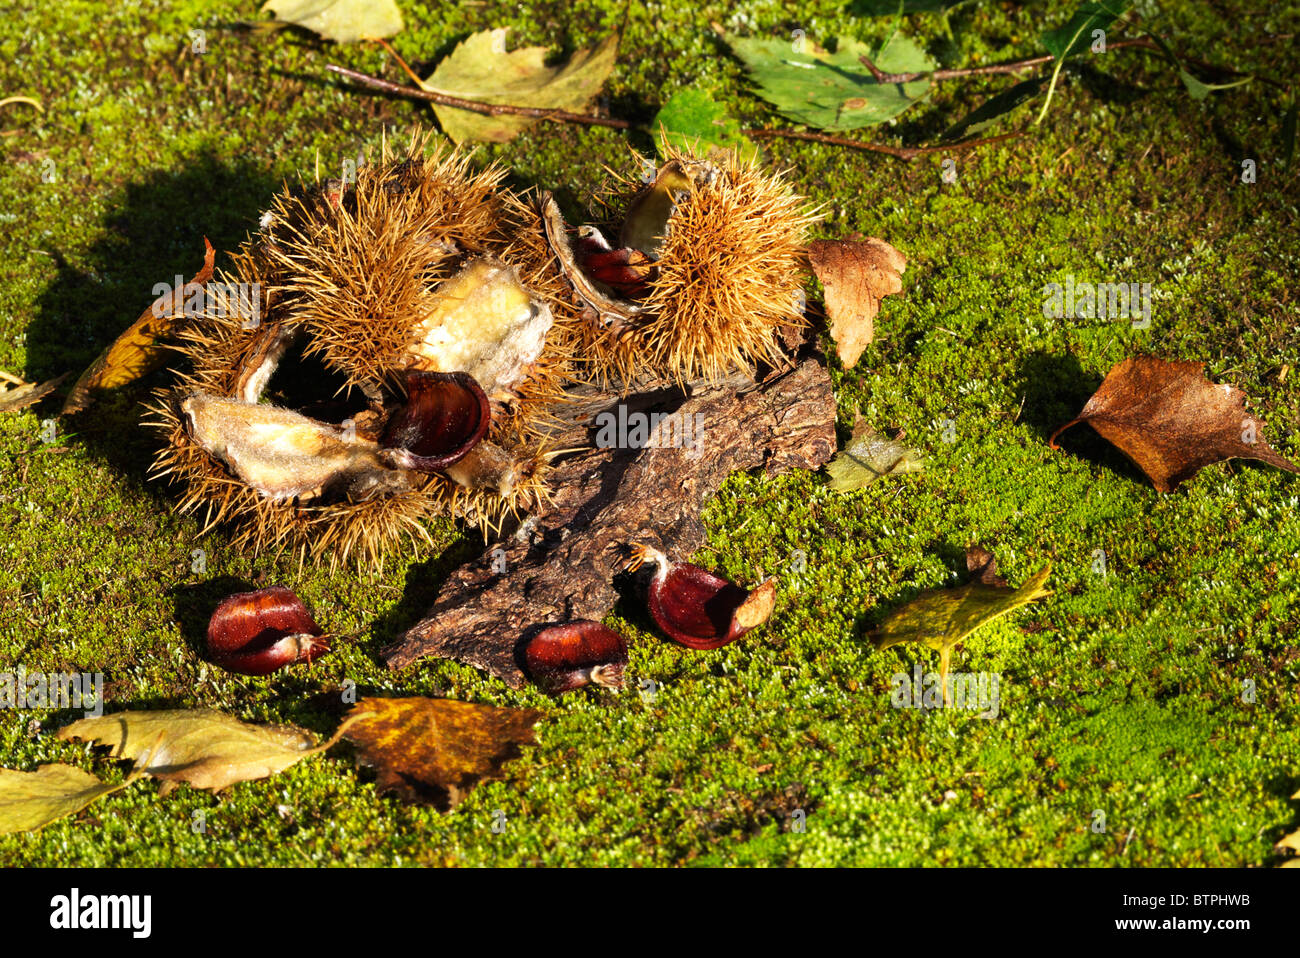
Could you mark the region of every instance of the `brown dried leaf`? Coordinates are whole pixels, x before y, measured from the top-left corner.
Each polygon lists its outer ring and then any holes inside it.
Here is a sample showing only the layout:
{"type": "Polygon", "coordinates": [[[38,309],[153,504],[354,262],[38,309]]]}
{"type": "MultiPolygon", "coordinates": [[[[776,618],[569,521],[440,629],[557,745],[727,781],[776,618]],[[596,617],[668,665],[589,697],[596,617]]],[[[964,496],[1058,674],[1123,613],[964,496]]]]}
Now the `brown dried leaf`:
{"type": "Polygon", "coordinates": [[[341,734],[358,748],[357,763],[377,769],[377,790],[393,792],[406,801],[432,804],[443,812],[457,805],[478,782],[503,777],[502,765],[519,756],[520,745],[535,744],[533,726],[543,714],[531,709],[507,709],[443,699],[411,698],[364,698],[349,712],[341,734]]]}
{"type": "Polygon", "coordinates": [[[1245,393],[1229,384],[1213,384],[1203,376],[1204,363],[1163,360],[1150,355],[1126,359],[1113,367],[1077,418],[1058,428],[1048,440],[1052,448],[1059,449],[1055,441],[1061,432],[1080,422],[1086,422],[1136,464],[1162,493],[1171,491],[1209,464],[1232,458],[1253,458],[1292,472],[1300,472],[1300,468],[1274,451],[1262,437],[1263,423],[1244,411],[1245,393]]]}
{"type": "Polygon", "coordinates": [[[54,390],[67,377],[67,373],[41,384],[27,383],[0,371],[0,380],[15,384],[0,391],[0,413],[17,411],[37,403],[54,390]]]}
{"type": "Polygon", "coordinates": [[[128,384],[158,368],[165,357],[165,348],[160,341],[184,314],[186,300],[212,280],[215,251],[205,236],[205,256],[203,268],[182,288],[161,296],[142,312],[135,322],[112,343],[79,378],[69,395],[62,410],[63,416],[78,413],[90,405],[92,392],[128,384]]]}
{"type": "Polygon", "coordinates": [[[214,709],[176,710],[129,711],[77,721],[57,733],[62,740],[81,739],[112,747],[112,757],[139,761],[137,770],[164,781],[163,794],[183,781],[195,787],[217,791],[235,783],[268,777],[282,771],[306,757],[332,746],[334,739],[318,746],[312,733],[290,726],[254,726],[214,709]]]}
{"type": "Polygon", "coordinates": [[[809,258],[814,272],[825,288],[825,303],[830,323],[830,331],[845,370],[856,364],[866,346],[873,341],[874,320],[884,296],[902,292],[901,275],[905,270],[907,259],[902,253],[884,241],[876,238],[868,238],[862,241],[816,241],[809,245],[809,258]]]}

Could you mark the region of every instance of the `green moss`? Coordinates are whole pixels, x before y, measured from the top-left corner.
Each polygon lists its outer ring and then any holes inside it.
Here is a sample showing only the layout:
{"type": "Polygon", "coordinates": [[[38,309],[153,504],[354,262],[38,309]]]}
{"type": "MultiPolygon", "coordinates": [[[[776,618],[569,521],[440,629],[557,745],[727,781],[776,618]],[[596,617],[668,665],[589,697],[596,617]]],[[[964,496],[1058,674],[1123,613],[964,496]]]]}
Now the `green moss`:
{"type": "MultiPolygon", "coordinates": [[[[850,494],[830,493],[822,476],[734,476],[710,505],[706,561],[743,580],[778,574],[782,599],[767,629],[715,654],[691,654],[661,639],[630,600],[609,618],[631,640],[631,673],[660,683],[658,696],[545,698],[531,689],[514,692],[470,668],[438,660],[390,674],[376,653],[422,614],[449,569],[475,552],[474,535],[441,528],[437,549],[406,553],[360,574],[233,552],[225,533],[177,516],[167,487],[145,480],[151,441],[137,426],[142,388],[109,398],[44,443],[41,410],[0,417],[0,664],[107,673],[110,708],[209,705],[255,720],[296,722],[325,735],[336,722],[345,679],[365,694],[425,694],[544,709],[539,745],[448,816],[381,798],[341,751],[215,797],[183,788],[162,802],[145,781],[37,834],[0,838],[0,858],[12,864],[806,864],[1236,865],[1269,863],[1272,843],[1294,820],[1300,739],[1295,636],[1300,628],[1300,525],[1294,476],[1239,463],[1211,467],[1175,495],[1160,495],[1114,450],[1081,426],[1050,451],[1045,437],[1074,413],[1113,363],[1137,351],[1208,361],[1211,374],[1244,388],[1279,452],[1300,456],[1293,430],[1300,408],[1295,175],[1279,167],[1280,94],[1261,82],[1195,103],[1156,58],[1117,50],[1068,74],[1044,126],[1011,143],[955,154],[957,182],[943,183],[941,152],[911,162],[792,141],[765,140],[766,156],[827,212],[823,235],[881,235],[909,255],[905,294],[885,302],[875,342],[852,371],[832,364],[842,428],[859,412],[926,453],[927,470],[850,494]],[[1002,673],[999,718],[890,708],[890,676],[935,661],[924,649],[871,650],[865,630],[920,590],[961,581],[963,547],[990,543],[1013,583],[1051,561],[1053,597],[983,630],[956,651],[953,668],[1002,673]],[[343,641],[311,669],[258,681],[204,666],[199,651],[205,615],[224,593],[253,583],[293,586],[343,641]],[[1153,325],[1043,318],[1043,285],[1075,279],[1153,283],[1153,325]],[[1258,183],[1240,182],[1244,158],[1258,161],[1258,183]]],[[[204,237],[231,250],[281,181],[326,168],[432,117],[425,106],[348,91],[326,77],[326,62],[399,76],[376,47],[330,48],[291,31],[267,36],[230,29],[250,4],[146,1],[130,7],[71,2],[20,14],[0,44],[0,92],[39,96],[46,112],[6,108],[0,186],[0,367],[38,378],[81,368],[149,302],[152,284],[197,267],[204,237]],[[193,54],[191,29],[203,30],[206,53],[193,54]]],[[[711,29],[883,40],[891,21],[851,21],[840,2],[808,4],[795,21],[782,3],[652,5],[532,0],[510,5],[403,5],[409,27],[394,44],[421,71],[474,29],[510,25],[514,43],[587,46],[627,17],[622,58],[606,90],[613,113],[646,123],[683,84],[712,83],[745,125],[774,122],[711,29]]],[[[544,124],[480,155],[508,164],[518,185],[545,184],[576,207],[649,136],[544,124]]],[[[1070,3],[1045,14],[1017,5],[968,5],[951,18],[951,40],[936,17],[914,17],[902,25],[950,66],[1033,55],[1039,30],[1065,19],[1070,3]]],[[[1294,32],[1297,14],[1170,4],[1163,24],[1183,50],[1282,76],[1286,45],[1223,38],[1221,22],[1237,23],[1239,35],[1294,32]]],[[[7,768],[66,760],[119,780],[123,770],[53,737],[70,712],[0,712],[0,753],[7,768]]],[[[1006,81],[953,82],[872,138],[926,143],[1006,81]]]]}

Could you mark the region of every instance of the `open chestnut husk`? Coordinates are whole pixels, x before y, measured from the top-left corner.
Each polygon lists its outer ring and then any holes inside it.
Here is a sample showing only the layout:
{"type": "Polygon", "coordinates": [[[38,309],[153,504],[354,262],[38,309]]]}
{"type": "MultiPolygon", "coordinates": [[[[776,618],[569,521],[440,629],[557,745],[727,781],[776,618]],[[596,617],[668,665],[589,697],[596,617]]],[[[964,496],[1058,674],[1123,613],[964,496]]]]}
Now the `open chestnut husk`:
{"type": "Polygon", "coordinates": [[[207,647],[210,660],[224,669],[241,674],[263,676],[296,662],[310,663],[331,650],[328,641],[301,599],[288,588],[273,587],[229,596],[218,605],[209,622],[207,633],[207,647]]]}
{"type": "Polygon", "coordinates": [[[677,642],[691,649],[708,650],[725,646],[767,621],[775,605],[776,583],[771,578],[750,591],[694,564],[671,562],[662,552],[647,546],[635,546],[628,567],[632,571],[649,561],[657,565],[649,587],[649,611],[659,628],[677,642]]]}
{"type": "Polygon", "coordinates": [[[595,685],[621,692],[625,683],[624,674],[628,659],[626,644],[619,634],[598,622],[587,620],[576,621],[545,627],[528,640],[523,647],[524,662],[529,675],[545,692],[559,694],[589,685],[595,685]]]}
{"type": "Polygon", "coordinates": [[[422,372],[409,373],[406,378],[407,403],[388,420],[381,443],[395,463],[404,468],[426,473],[444,470],[466,456],[486,434],[490,421],[490,405],[486,394],[473,377],[463,372],[422,372]]]}

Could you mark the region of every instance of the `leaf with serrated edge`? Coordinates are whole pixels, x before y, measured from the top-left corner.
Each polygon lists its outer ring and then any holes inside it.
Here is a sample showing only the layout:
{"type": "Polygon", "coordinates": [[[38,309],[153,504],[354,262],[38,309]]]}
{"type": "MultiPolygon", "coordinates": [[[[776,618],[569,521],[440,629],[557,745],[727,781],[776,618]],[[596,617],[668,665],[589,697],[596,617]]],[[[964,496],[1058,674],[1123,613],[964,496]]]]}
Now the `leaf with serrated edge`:
{"type": "Polygon", "coordinates": [[[100,798],[125,787],[135,779],[131,778],[117,784],[106,784],[92,774],[66,764],[43,764],[32,773],[0,768],[0,834],[35,830],[64,817],[75,814],[100,798]]]}
{"type": "Polygon", "coordinates": [[[660,110],[651,125],[661,157],[668,158],[672,156],[671,150],[689,150],[698,155],[707,155],[715,149],[735,151],[743,161],[753,161],[759,156],[758,146],[743,136],[740,123],[728,113],[726,108],[713,90],[692,85],[676,92],[660,110]]]}
{"type": "Polygon", "coordinates": [[[410,698],[364,698],[349,712],[343,736],[357,748],[357,763],[376,769],[378,791],[392,791],[407,801],[429,803],[444,812],[457,804],[478,782],[502,777],[502,765],[519,755],[519,745],[536,743],[532,729],[543,713],[529,709],[508,709],[444,699],[410,698]]]}
{"type": "Polygon", "coordinates": [[[80,739],[112,747],[112,757],[133,760],[144,758],[138,770],[164,782],[163,793],[182,782],[215,792],[235,783],[269,777],[332,745],[338,736],[320,745],[310,732],[289,726],[264,726],[248,724],[215,709],[130,711],[77,721],[58,732],[60,740],[80,739]]]}
{"type": "Polygon", "coordinates": [[[743,38],[726,36],[726,40],[758,86],[757,92],[790,119],[823,130],[851,130],[882,123],[903,112],[928,92],[930,80],[923,78],[903,84],[879,83],[859,59],[866,54],[879,70],[888,73],[926,72],[935,69],[935,64],[915,42],[896,36],[875,50],[855,40],[841,37],[833,54],[807,41],[796,51],[788,40],[769,38],[743,38]]]}
{"type": "MultiPolygon", "coordinates": [[[[424,90],[481,102],[582,113],[600,91],[614,65],[618,44],[618,34],[610,36],[593,48],[576,50],[567,62],[556,66],[546,66],[547,47],[527,47],[505,52],[504,31],[489,30],[474,34],[457,46],[420,85],[424,90]]],[[[454,141],[507,142],[537,120],[533,118],[514,115],[489,116],[436,104],[434,110],[445,134],[454,141]]]]}
{"type": "Polygon", "coordinates": [[[814,241],[808,248],[809,262],[825,290],[825,302],[832,337],[844,368],[848,369],[857,363],[864,349],[874,338],[874,320],[884,296],[902,292],[901,274],[906,270],[906,257],[888,243],[875,237],[860,241],[814,241]]]}
{"type": "Polygon", "coordinates": [[[957,588],[927,590],[886,617],[877,629],[872,641],[878,651],[908,641],[940,651],[940,675],[946,702],[949,694],[947,680],[951,650],[955,645],[980,627],[1025,605],[1052,593],[1043,587],[1051,571],[1048,565],[1015,590],[974,581],[957,588]]]}
{"type": "Polygon", "coordinates": [[[307,29],[328,40],[340,43],[351,43],[366,39],[386,38],[399,32],[403,27],[402,15],[394,0],[268,0],[261,9],[263,13],[272,13],[280,21],[307,29]]]}
{"type": "Polygon", "coordinates": [[[1255,459],[1291,472],[1300,472],[1300,468],[1273,450],[1263,438],[1264,422],[1244,412],[1245,393],[1231,385],[1210,383],[1203,375],[1204,363],[1164,360],[1151,356],[1137,356],[1116,364],[1077,417],[1056,430],[1049,439],[1049,445],[1057,450],[1056,437],[1077,423],[1086,422],[1134,462],[1161,492],[1171,492],[1207,465],[1230,458],[1255,459]]]}

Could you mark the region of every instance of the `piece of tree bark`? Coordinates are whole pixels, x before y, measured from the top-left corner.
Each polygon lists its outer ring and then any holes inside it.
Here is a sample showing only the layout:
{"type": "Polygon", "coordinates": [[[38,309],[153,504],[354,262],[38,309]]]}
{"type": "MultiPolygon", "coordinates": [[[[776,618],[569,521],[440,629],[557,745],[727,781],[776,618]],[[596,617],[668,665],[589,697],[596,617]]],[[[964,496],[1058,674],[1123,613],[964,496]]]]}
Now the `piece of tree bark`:
{"type": "Polygon", "coordinates": [[[523,638],[540,626],[580,618],[601,619],[620,597],[612,581],[622,568],[629,543],[643,543],[675,556],[687,557],[703,544],[706,532],[699,516],[705,502],[732,472],[762,467],[772,476],[795,468],[817,469],[835,454],[835,402],[823,357],[814,352],[793,366],[760,382],[738,375],[718,383],[648,389],[623,397],[610,393],[587,396],[569,413],[573,427],[555,439],[557,448],[592,447],[556,462],[552,475],[555,503],[504,541],[490,546],[482,557],[461,567],[441,587],[427,616],[381,653],[390,668],[401,668],[429,655],[455,659],[487,671],[516,689],[526,682],[515,651],[523,638]],[[635,411],[679,413],[681,422],[700,423],[691,446],[648,446],[642,449],[596,448],[596,415],[603,410],[617,414],[620,403],[635,411]],[[492,549],[504,548],[505,572],[494,572],[492,549]]]}

